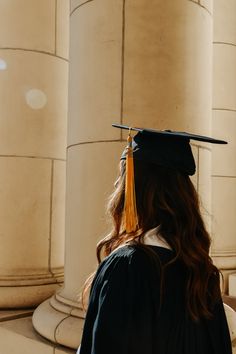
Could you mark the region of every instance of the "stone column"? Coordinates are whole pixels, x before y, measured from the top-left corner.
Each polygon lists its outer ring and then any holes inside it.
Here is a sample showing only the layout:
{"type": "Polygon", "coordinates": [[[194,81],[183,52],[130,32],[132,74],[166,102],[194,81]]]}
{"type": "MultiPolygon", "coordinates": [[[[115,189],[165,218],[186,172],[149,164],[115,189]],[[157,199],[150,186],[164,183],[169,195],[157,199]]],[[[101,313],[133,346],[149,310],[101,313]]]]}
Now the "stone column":
{"type": "Polygon", "coordinates": [[[30,0],[1,1],[0,8],[0,95],[1,99],[0,140],[0,218],[1,222],[0,233],[0,308],[35,306],[53,294],[63,280],[64,218],[66,138],[68,50],[67,25],[64,17],[68,11],[66,1],[30,0]]]}
{"type": "MultiPolygon", "coordinates": [[[[167,128],[190,131],[194,133],[210,134],[211,116],[211,100],[212,26],[211,5],[210,1],[197,2],[186,0],[149,1],[141,0],[117,1],[119,0],[81,1],[75,0],[71,2],[69,101],[68,146],[67,174],[65,286],[54,297],[40,305],[34,314],[33,323],[38,332],[53,341],[75,348],[79,345],[84,316],[78,299],[78,295],[88,274],[96,269],[95,247],[97,242],[109,229],[105,221],[104,207],[107,197],[113,186],[120,155],[125,145],[126,135],[111,126],[112,122],[163,129],[167,128]]],[[[208,147],[195,144],[194,149],[198,170],[194,181],[209,208],[210,174],[210,152],[208,147]]]]}
{"type": "MultiPolygon", "coordinates": [[[[217,266],[221,268],[226,275],[236,271],[236,181],[236,160],[235,156],[236,152],[236,79],[236,2],[233,0],[226,1],[220,0],[214,0],[214,55],[213,116],[212,129],[213,135],[223,138],[229,142],[227,146],[222,147],[216,146],[213,150],[212,186],[213,224],[213,236],[214,240],[213,244],[212,253],[217,266]]],[[[234,276],[234,288],[236,289],[236,278],[234,276]]],[[[236,296],[236,291],[235,289],[232,295],[236,296]]]]}

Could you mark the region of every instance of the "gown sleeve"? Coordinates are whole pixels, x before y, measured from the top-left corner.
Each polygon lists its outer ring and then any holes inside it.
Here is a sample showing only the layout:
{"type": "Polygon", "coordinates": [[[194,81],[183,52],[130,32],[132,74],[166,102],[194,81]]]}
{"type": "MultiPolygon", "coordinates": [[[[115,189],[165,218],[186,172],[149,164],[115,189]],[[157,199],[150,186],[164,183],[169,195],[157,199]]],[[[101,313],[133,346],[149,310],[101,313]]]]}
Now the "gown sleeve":
{"type": "Polygon", "coordinates": [[[212,319],[208,321],[208,329],[210,336],[212,345],[214,349],[214,353],[219,354],[228,353],[232,353],[231,341],[230,336],[229,328],[227,322],[226,316],[222,300],[220,300],[216,306],[215,306],[212,319]]]}
{"type": "MultiPolygon", "coordinates": [[[[154,292],[150,288],[152,282],[149,262],[146,255],[141,252],[126,246],[105,259],[100,266],[94,279],[90,295],[90,300],[84,327],[80,351],[80,354],[128,354],[132,353],[141,354],[152,354],[152,332],[153,300],[154,292]]],[[[157,296],[155,298],[155,305],[158,301],[157,296]]]]}

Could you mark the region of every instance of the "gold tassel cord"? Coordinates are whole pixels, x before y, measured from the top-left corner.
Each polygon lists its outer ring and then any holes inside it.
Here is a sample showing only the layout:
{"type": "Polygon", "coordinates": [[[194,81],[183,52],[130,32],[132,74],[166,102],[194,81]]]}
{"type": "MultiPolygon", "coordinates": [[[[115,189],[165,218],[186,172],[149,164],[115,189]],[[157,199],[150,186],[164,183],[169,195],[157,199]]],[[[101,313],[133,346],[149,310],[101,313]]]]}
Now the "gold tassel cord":
{"type": "Polygon", "coordinates": [[[133,155],[132,142],[131,129],[130,127],[127,142],[128,142],[126,160],[126,174],[125,197],[125,224],[126,232],[129,233],[134,232],[137,230],[138,226],[138,220],[136,204],[135,188],[134,169],[133,155]]]}

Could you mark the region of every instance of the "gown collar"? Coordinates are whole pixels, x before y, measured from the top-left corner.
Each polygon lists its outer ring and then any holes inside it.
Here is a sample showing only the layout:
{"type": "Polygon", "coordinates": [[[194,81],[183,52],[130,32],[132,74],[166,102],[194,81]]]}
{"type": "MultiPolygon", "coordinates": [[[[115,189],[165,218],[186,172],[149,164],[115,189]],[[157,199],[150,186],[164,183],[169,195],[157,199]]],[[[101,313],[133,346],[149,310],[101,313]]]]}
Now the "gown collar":
{"type": "Polygon", "coordinates": [[[172,249],[168,243],[166,241],[159,233],[159,226],[155,227],[156,228],[151,229],[145,233],[143,240],[144,240],[144,244],[147,245],[157,246],[169,249],[171,250],[172,249]]]}

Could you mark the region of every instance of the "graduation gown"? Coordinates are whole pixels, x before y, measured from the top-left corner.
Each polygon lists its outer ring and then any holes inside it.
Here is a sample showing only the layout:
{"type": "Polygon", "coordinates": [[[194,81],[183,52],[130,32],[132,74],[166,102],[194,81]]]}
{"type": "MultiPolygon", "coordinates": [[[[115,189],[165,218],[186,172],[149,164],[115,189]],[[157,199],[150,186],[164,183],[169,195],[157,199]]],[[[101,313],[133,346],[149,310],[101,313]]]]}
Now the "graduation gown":
{"type": "MultiPolygon", "coordinates": [[[[119,248],[111,254],[100,264],[92,285],[89,304],[84,326],[80,350],[80,354],[232,354],[230,337],[222,301],[215,306],[213,317],[209,320],[203,319],[195,323],[190,317],[186,308],[185,293],[185,288],[187,271],[184,265],[178,260],[166,268],[163,282],[157,265],[152,262],[144,250],[140,247],[128,245],[119,248]]],[[[157,254],[160,262],[164,264],[174,257],[174,251],[158,246],[146,246],[157,254]]]]}

